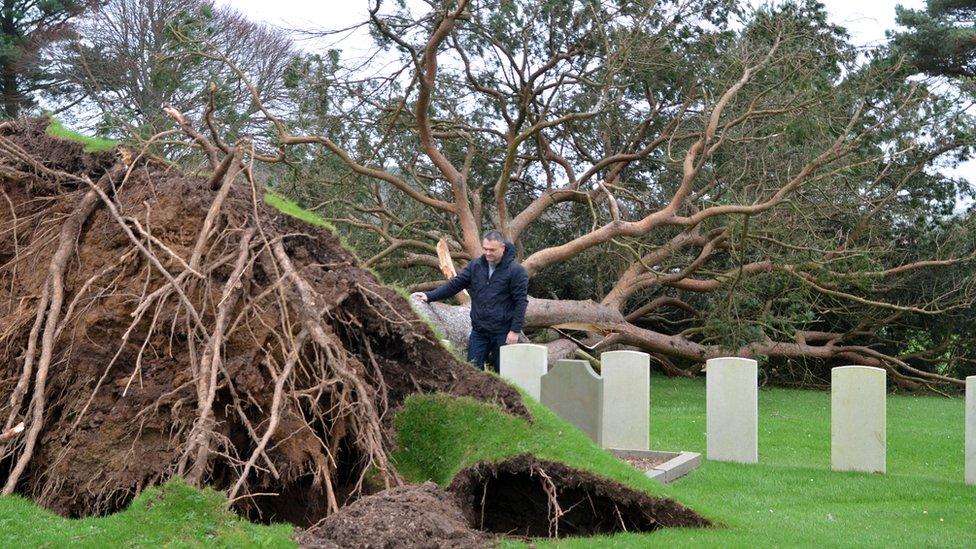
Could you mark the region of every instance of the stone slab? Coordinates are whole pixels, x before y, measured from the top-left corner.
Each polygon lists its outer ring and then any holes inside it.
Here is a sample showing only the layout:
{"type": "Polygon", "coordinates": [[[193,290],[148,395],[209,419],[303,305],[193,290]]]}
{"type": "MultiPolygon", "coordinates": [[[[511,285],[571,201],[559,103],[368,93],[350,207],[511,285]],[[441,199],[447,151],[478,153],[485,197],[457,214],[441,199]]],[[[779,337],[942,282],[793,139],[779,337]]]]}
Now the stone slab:
{"type": "Polygon", "coordinates": [[[541,400],[541,379],[547,372],[548,348],[542,345],[528,344],[513,344],[500,347],[499,375],[522,389],[536,400],[541,400]]]}
{"type": "Polygon", "coordinates": [[[706,361],[706,455],[708,460],[748,463],[758,463],[758,390],[757,379],[758,367],[755,360],[740,358],[717,358],[706,361]]]}
{"type": "Polygon", "coordinates": [[[649,450],[650,410],[650,362],[648,353],[632,351],[610,351],[601,354],[601,374],[604,386],[603,435],[603,447],[612,449],[633,450],[649,450]]]}
{"type": "Polygon", "coordinates": [[[587,361],[563,359],[557,361],[553,368],[542,377],[540,394],[542,404],[549,408],[560,417],[578,428],[590,437],[593,441],[602,446],[602,417],[604,393],[603,388],[603,379],[593,371],[587,361]]]}
{"type": "Polygon", "coordinates": [[[831,468],[836,471],[852,471],[882,473],[886,472],[886,371],[880,368],[861,366],[844,366],[831,369],[831,468]]]}
{"type": "Polygon", "coordinates": [[[966,380],[965,417],[965,483],[971,485],[976,485],[976,376],[968,376],[966,380]]]}
{"type": "Polygon", "coordinates": [[[666,471],[654,468],[644,472],[645,476],[662,484],[669,482],[666,479],[666,471]]]}
{"type": "Polygon", "coordinates": [[[646,476],[661,483],[668,483],[687,474],[701,465],[702,457],[700,453],[692,452],[635,451],[619,450],[612,450],[613,454],[621,458],[646,458],[657,459],[666,458],[668,460],[644,472],[646,476]]]}
{"type": "Polygon", "coordinates": [[[681,454],[657,467],[667,472],[665,482],[670,482],[687,474],[698,467],[701,463],[702,457],[700,453],[692,452],[681,452],[681,454]]]}

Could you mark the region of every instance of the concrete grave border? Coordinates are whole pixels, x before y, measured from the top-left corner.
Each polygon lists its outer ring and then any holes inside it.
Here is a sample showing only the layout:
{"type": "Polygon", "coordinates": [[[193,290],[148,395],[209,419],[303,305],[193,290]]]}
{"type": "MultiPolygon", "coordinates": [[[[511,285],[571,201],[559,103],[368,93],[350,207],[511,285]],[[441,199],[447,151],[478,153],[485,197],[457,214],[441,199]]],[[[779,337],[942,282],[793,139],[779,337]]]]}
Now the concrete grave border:
{"type": "Polygon", "coordinates": [[[610,450],[615,456],[622,459],[629,458],[669,458],[668,460],[644,472],[647,477],[664,484],[686,475],[693,470],[699,467],[702,461],[701,453],[683,451],[679,452],[631,450],[610,450]]]}

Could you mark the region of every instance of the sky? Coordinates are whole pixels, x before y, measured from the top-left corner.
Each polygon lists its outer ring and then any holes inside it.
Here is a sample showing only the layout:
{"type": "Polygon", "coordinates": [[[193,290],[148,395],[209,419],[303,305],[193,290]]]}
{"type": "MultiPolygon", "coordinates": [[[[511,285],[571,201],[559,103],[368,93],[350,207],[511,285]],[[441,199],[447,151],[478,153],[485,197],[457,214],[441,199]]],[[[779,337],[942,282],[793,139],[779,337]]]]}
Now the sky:
{"type": "MultiPolygon", "coordinates": [[[[220,3],[231,5],[254,19],[289,28],[314,29],[331,29],[342,28],[364,20],[369,2],[365,0],[326,0],[313,4],[306,0],[216,0],[220,3]]],[[[884,40],[884,31],[895,26],[895,5],[917,9],[924,6],[924,0],[905,0],[896,2],[885,0],[820,0],[826,5],[831,22],[847,27],[856,45],[874,45],[884,40]]],[[[754,5],[766,4],[767,0],[751,0],[754,5]]]]}

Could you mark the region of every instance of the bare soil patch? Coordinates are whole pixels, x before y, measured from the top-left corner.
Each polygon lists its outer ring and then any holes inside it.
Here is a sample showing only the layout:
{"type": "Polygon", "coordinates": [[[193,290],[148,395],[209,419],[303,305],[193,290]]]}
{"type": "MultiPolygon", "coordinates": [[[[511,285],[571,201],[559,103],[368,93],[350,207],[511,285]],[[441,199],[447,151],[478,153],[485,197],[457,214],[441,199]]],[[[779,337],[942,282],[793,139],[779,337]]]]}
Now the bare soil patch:
{"type": "Polygon", "coordinates": [[[671,458],[665,457],[620,457],[621,460],[624,461],[639,471],[645,472],[668,461],[671,458]]]}

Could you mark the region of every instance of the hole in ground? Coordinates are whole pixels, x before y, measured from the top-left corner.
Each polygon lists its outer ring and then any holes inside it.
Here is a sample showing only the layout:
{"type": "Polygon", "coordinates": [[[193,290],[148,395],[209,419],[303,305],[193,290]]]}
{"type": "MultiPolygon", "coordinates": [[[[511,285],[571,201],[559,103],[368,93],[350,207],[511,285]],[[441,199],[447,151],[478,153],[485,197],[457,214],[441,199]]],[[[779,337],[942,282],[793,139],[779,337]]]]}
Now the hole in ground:
{"type": "Polygon", "coordinates": [[[610,480],[554,462],[540,461],[526,454],[500,463],[479,465],[459,473],[450,488],[460,500],[464,514],[473,528],[497,534],[528,537],[553,537],[586,536],[624,532],[648,532],[663,527],[709,526],[708,521],[689,509],[671,500],[651,496],[610,480]]]}
{"type": "MultiPolygon", "coordinates": [[[[329,515],[327,496],[323,485],[316,483],[313,474],[305,474],[286,483],[279,484],[271,489],[278,495],[257,495],[243,500],[239,508],[251,521],[264,523],[287,522],[303,528],[310,526],[329,515]]],[[[333,474],[333,480],[336,500],[340,508],[356,500],[353,496],[363,470],[364,461],[360,452],[350,445],[347,437],[341,441],[337,454],[337,469],[333,474]]],[[[367,482],[363,487],[363,496],[375,490],[367,482]]]]}

